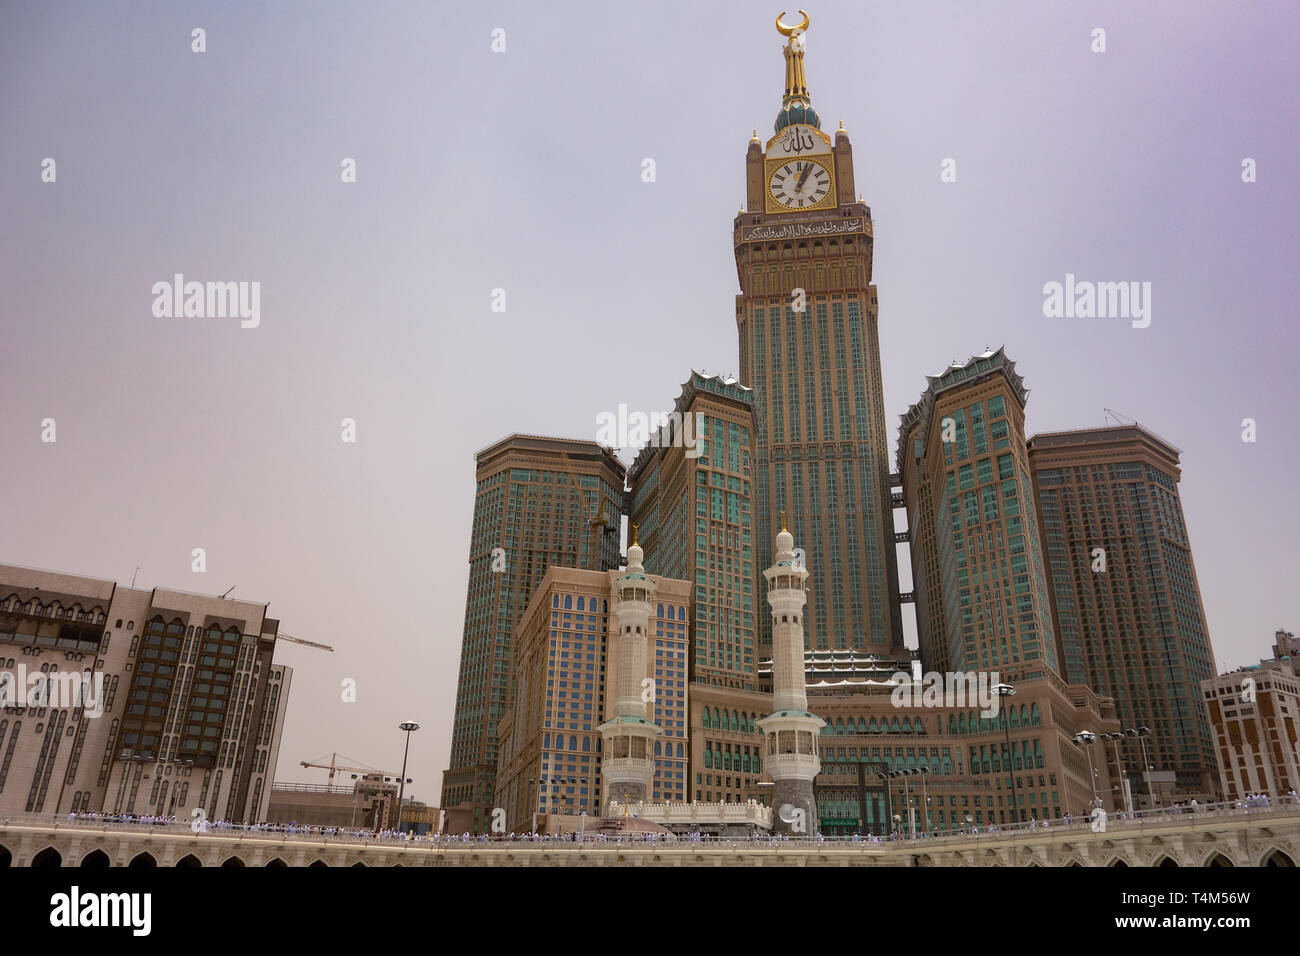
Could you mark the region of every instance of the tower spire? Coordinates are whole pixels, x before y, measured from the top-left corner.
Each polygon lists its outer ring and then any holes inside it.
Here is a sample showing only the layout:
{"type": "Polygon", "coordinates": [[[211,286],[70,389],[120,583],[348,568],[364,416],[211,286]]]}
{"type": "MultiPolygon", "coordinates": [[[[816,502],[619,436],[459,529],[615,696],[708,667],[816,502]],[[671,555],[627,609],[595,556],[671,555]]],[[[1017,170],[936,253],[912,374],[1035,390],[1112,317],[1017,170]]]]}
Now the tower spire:
{"type": "Polygon", "coordinates": [[[779,33],[788,39],[783,51],[785,62],[785,86],[781,109],[775,124],[775,132],[780,133],[787,125],[810,125],[820,130],[820,118],[812,107],[804,70],[805,35],[811,20],[805,11],[800,10],[801,22],[793,26],[783,23],[784,12],[776,18],[776,27],[779,33]]]}
{"type": "Polygon", "coordinates": [[[788,38],[784,53],[786,63],[785,76],[785,89],[782,104],[784,108],[796,103],[806,106],[811,105],[807,88],[803,61],[805,45],[804,36],[810,24],[810,18],[804,10],[798,10],[803,22],[795,26],[787,26],[782,22],[785,15],[784,10],[776,19],[776,27],[779,33],[788,38]]]}

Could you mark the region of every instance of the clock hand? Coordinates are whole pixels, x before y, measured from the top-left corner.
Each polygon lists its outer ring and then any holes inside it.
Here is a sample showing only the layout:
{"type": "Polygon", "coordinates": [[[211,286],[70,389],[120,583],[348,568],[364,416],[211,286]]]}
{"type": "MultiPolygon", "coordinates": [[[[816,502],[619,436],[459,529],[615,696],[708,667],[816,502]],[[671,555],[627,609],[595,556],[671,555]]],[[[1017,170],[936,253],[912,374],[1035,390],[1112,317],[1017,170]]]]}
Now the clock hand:
{"type": "Polygon", "coordinates": [[[795,189],[796,192],[801,192],[813,166],[812,162],[808,162],[805,166],[796,184],[795,189]]]}

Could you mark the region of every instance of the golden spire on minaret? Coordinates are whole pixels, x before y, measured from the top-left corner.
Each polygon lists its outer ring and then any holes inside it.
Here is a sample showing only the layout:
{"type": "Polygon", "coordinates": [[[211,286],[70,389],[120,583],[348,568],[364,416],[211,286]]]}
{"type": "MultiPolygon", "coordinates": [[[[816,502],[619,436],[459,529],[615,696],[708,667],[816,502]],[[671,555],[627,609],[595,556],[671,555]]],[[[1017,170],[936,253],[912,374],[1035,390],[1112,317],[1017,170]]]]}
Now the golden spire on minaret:
{"type": "Polygon", "coordinates": [[[781,531],[783,532],[787,532],[786,521],[786,511],[782,510],[780,513],[782,526],[781,531]]]}
{"type": "Polygon", "coordinates": [[[634,546],[638,546],[637,536],[637,532],[639,525],[633,522],[632,527],[633,538],[632,545],[634,546]]]}
{"type": "Polygon", "coordinates": [[[785,78],[785,89],[782,104],[785,107],[797,102],[807,106],[811,105],[807,88],[803,62],[805,46],[803,36],[809,27],[810,19],[805,11],[799,10],[803,22],[796,26],[787,26],[782,21],[785,15],[784,10],[776,19],[776,29],[789,40],[783,51],[786,63],[785,78]]]}

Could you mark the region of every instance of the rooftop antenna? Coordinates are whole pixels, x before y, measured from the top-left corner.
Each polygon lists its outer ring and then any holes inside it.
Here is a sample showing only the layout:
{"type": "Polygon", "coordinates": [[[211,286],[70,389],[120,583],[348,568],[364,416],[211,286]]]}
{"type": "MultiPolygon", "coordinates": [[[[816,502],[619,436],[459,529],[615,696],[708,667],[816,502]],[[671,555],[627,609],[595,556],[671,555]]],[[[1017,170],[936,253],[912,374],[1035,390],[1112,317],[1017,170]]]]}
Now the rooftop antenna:
{"type": "Polygon", "coordinates": [[[138,575],[138,571],[142,569],[140,566],[136,566],[131,585],[131,589],[135,589],[136,578],[138,575]]]}
{"type": "Polygon", "coordinates": [[[236,586],[232,585],[229,589],[220,596],[221,600],[227,598],[229,594],[233,591],[236,586]]]}

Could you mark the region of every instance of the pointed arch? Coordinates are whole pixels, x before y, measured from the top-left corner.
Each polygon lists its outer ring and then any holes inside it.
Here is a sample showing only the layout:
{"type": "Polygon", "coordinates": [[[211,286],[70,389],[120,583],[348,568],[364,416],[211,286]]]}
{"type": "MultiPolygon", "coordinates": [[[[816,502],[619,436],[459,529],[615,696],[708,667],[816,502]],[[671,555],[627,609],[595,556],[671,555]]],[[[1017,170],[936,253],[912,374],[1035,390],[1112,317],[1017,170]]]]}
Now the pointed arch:
{"type": "Polygon", "coordinates": [[[108,855],[101,849],[96,849],[82,857],[80,865],[83,868],[109,868],[111,864],[108,855]]]}

